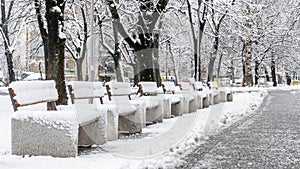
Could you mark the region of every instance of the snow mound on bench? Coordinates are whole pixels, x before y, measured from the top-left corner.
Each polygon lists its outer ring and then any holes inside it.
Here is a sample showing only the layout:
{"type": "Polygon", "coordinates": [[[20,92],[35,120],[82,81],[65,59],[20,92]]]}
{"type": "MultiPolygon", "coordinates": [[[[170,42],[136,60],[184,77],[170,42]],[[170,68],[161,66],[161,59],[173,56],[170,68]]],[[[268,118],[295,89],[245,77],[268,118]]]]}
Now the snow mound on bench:
{"type": "Polygon", "coordinates": [[[15,92],[16,96],[14,97],[18,102],[20,104],[30,104],[35,102],[52,100],[56,100],[58,99],[58,95],[57,91],[55,87],[55,82],[51,80],[52,81],[22,81],[12,82],[9,87],[13,89],[15,92]]]}

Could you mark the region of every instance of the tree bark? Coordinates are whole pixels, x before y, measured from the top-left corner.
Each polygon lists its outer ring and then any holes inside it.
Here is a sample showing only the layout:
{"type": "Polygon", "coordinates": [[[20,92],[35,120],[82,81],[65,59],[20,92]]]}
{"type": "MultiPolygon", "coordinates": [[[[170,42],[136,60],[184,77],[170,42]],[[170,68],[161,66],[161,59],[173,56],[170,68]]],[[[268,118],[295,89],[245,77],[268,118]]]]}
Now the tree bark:
{"type": "Polygon", "coordinates": [[[213,81],[213,77],[214,65],[217,55],[219,46],[219,39],[218,34],[214,39],[213,51],[209,60],[208,73],[208,81],[213,81]]]}
{"type": "Polygon", "coordinates": [[[218,65],[217,74],[218,79],[220,76],[221,67],[222,63],[223,54],[220,54],[218,65]]]}
{"type": "Polygon", "coordinates": [[[56,1],[52,0],[46,0],[46,11],[45,16],[47,23],[47,29],[45,29],[41,14],[41,1],[35,0],[36,9],[41,35],[43,40],[45,57],[46,65],[45,64],[46,70],[46,80],[54,80],[56,83],[56,88],[58,92],[59,97],[56,103],[58,105],[67,105],[67,99],[68,101],[66,90],[65,78],[64,74],[65,46],[66,39],[63,35],[64,19],[64,14],[65,0],[59,0],[56,1]]]}
{"type": "Polygon", "coordinates": [[[87,45],[88,34],[87,21],[85,11],[83,6],[80,7],[82,17],[83,19],[83,35],[82,42],[81,46],[76,46],[74,43],[74,45],[76,49],[76,54],[73,53],[70,48],[67,48],[71,54],[76,63],[77,79],[79,81],[83,81],[83,72],[82,68],[83,64],[83,61],[86,55],[87,45]]]}
{"type": "MultiPolygon", "coordinates": [[[[245,49],[243,54],[245,59],[244,71],[243,82],[243,86],[252,86],[253,84],[252,67],[251,69],[252,57],[252,39],[251,41],[252,33],[252,22],[250,18],[246,19],[246,24],[245,22],[247,29],[247,39],[243,42],[245,43],[244,45],[245,49]]],[[[247,11],[250,11],[250,7],[248,3],[247,6],[247,11]]],[[[248,13],[247,15],[249,15],[248,13]]]]}
{"type": "Polygon", "coordinates": [[[235,83],[235,73],[234,70],[235,72],[234,66],[234,62],[232,57],[231,59],[231,75],[232,83],[235,83]]]}
{"type": "Polygon", "coordinates": [[[76,62],[77,76],[77,80],[79,81],[83,81],[83,75],[82,71],[83,59],[85,58],[79,58],[75,60],[76,62]]]}
{"type": "MultiPolygon", "coordinates": [[[[13,59],[13,54],[10,52],[6,51],[5,53],[7,60],[8,71],[9,77],[9,83],[14,82],[12,81],[16,81],[14,70],[13,59]]],[[[7,48],[6,50],[8,50],[7,48]]]]}
{"type": "Polygon", "coordinates": [[[12,9],[14,2],[15,1],[11,1],[10,4],[10,6],[8,11],[6,11],[6,7],[5,0],[1,0],[1,25],[0,25],[3,32],[2,31],[2,36],[4,40],[4,42],[5,54],[8,68],[9,82],[10,83],[16,80],[14,69],[13,60],[13,52],[11,48],[10,50],[10,44],[8,28],[8,23],[7,23],[10,18],[11,9],[12,9]],[[5,13],[7,12],[8,14],[5,13]]]}
{"type": "Polygon", "coordinates": [[[174,74],[175,78],[175,85],[177,85],[179,81],[178,75],[176,69],[176,65],[174,55],[172,51],[171,43],[168,39],[167,43],[170,55],[170,58],[172,62],[172,70],[174,74]]]}
{"type": "Polygon", "coordinates": [[[266,81],[269,82],[270,80],[267,68],[265,66],[265,71],[266,81]]]}
{"type": "Polygon", "coordinates": [[[273,53],[272,53],[271,68],[272,79],[273,85],[275,88],[277,86],[276,71],[275,65],[275,61],[273,53]]]}
{"type": "Polygon", "coordinates": [[[243,86],[252,86],[253,84],[253,80],[251,64],[252,60],[252,51],[251,53],[252,48],[252,44],[250,40],[247,40],[245,46],[244,55],[245,59],[244,68],[245,72],[244,70],[243,82],[243,86]]]}
{"type": "Polygon", "coordinates": [[[193,44],[194,48],[194,76],[195,80],[200,80],[201,78],[201,69],[202,71],[201,64],[201,60],[200,51],[203,34],[206,22],[207,8],[206,4],[204,4],[204,7],[202,12],[202,16],[200,16],[200,8],[202,4],[202,1],[198,1],[198,24],[198,37],[196,37],[195,29],[193,25],[194,25],[192,13],[192,8],[189,0],[186,0],[188,9],[189,21],[192,33],[193,44]]]}
{"type": "Polygon", "coordinates": [[[116,78],[118,82],[122,82],[124,81],[123,78],[121,64],[120,65],[121,59],[121,55],[119,47],[119,43],[118,32],[116,28],[116,25],[113,24],[113,31],[115,44],[114,53],[112,55],[114,62],[116,74],[116,78]]]}
{"type": "Polygon", "coordinates": [[[115,53],[112,55],[114,62],[116,74],[116,78],[118,82],[123,82],[123,78],[121,65],[120,60],[121,62],[121,55],[119,51],[119,43],[116,43],[115,46],[115,53]]]}
{"type": "Polygon", "coordinates": [[[111,12],[114,26],[118,32],[124,39],[130,47],[134,49],[135,57],[136,55],[138,77],[140,81],[155,81],[159,87],[160,83],[161,85],[161,81],[159,67],[157,51],[159,46],[158,42],[159,38],[159,34],[155,32],[157,24],[160,20],[160,17],[164,11],[169,0],[159,0],[156,5],[152,1],[148,0],[143,1],[143,3],[140,3],[140,10],[138,18],[137,26],[138,32],[136,32],[138,37],[134,37],[128,34],[120,20],[120,17],[118,11],[117,6],[115,5],[113,0],[107,0],[110,12],[111,12]],[[136,39],[137,38],[139,39],[139,42],[131,40],[132,38],[136,39]],[[146,11],[151,10],[151,15],[146,11]]]}
{"type": "Polygon", "coordinates": [[[215,54],[211,54],[211,56],[209,60],[208,69],[208,82],[211,81],[213,81],[213,77],[214,63],[216,59],[217,58],[213,55],[215,54]]]}
{"type": "Polygon", "coordinates": [[[255,73],[255,85],[258,85],[259,75],[259,61],[255,61],[255,71],[254,69],[255,73]]]}

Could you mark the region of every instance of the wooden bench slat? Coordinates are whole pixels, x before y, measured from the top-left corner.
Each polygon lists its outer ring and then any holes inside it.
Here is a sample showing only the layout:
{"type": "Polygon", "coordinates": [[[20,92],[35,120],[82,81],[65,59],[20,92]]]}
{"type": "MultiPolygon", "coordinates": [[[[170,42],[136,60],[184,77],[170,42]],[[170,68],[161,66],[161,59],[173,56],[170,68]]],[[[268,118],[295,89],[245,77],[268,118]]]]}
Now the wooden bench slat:
{"type": "Polygon", "coordinates": [[[43,101],[33,102],[29,104],[19,104],[17,103],[16,107],[23,107],[37,104],[50,102],[54,102],[57,100],[41,100],[43,101]]]}

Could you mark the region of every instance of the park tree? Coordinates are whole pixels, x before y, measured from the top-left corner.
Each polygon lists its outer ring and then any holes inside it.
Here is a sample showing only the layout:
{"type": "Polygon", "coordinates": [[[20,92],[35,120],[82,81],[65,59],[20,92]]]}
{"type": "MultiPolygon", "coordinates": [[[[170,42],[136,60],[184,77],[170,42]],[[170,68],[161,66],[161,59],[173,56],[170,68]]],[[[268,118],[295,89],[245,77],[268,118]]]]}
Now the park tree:
{"type": "Polygon", "coordinates": [[[14,0],[9,3],[9,6],[7,5],[5,0],[1,0],[1,26],[0,24],[1,29],[1,33],[3,40],[4,38],[5,54],[8,68],[9,80],[11,82],[16,80],[15,75],[15,73],[13,67],[13,49],[11,48],[11,44],[9,36],[9,20],[11,16],[12,10],[14,4],[14,0]]]}
{"type": "Polygon", "coordinates": [[[194,72],[193,64],[191,63],[194,59],[194,53],[192,40],[190,32],[189,19],[186,10],[186,3],[184,0],[183,2],[171,3],[166,12],[162,26],[160,42],[160,47],[159,54],[164,57],[160,57],[161,68],[165,73],[166,79],[172,71],[176,82],[177,84],[182,77],[186,77],[193,76],[194,72]]]}
{"type": "Polygon", "coordinates": [[[8,78],[9,82],[15,81],[16,77],[14,67],[14,54],[17,48],[20,41],[20,36],[23,31],[28,23],[31,22],[30,17],[29,19],[30,14],[29,10],[30,6],[29,3],[16,1],[0,0],[1,6],[1,12],[0,31],[0,35],[1,39],[4,45],[4,52],[3,52],[6,58],[7,69],[8,73],[8,78]]]}
{"type": "Polygon", "coordinates": [[[121,61],[122,61],[122,57],[126,53],[122,53],[122,50],[124,41],[120,34],[119,33],[115,23],[110,20],[109,18],[113,18],[110,14],[109,10],[106,9],[108,8],[104,8],[106,5],[102,3],[98,3],[95,10],[96,12],[96,22],[97,28],[99,31],[99,40],[102,46],[111,56],[113,60],[115,69],[116,76],[116,80],[120,82],[123,82],[124,80],[121,61]]]}
{"type": "Polygon", "coordinates": [[[159,35],[161,24],[161,18],[164,12],[169,1],[167,0],[161,0],[155,1],[151,0],[131,1],[126,4],[125,2],[121,3],[117,1],[107,0],[108,5],[112,18],[112,23],[114,28],[134,51],[137,63],[137,76],[139,81],[156,81],[159,86],[161,83],[160,72],[159,68],[158,57],[159,39],[160,35],[159,35]],[[127,10],[131,8],[132,12],[125,12],[121,9],[127,10]],[[128,21],[127,24],[123,21],[128,21]]]}
{"type": "Polygon", "coordinates": [[[204,31],[206,22],[207,20],[208,0],[198,0],[195,11],[193,7],[195,3],[195,1],[190,0],[186,0],[187,4],[187,8],[189,17],[190,25],[192,34],[192,38],[194,49],[194,76],[195,80],[200,80],[202,67],[201,68],[202,59],[200,55],[201,45],[204,31]]]}
{"type": "Polygon", "coordinates": [[[278,1],[265,1],[259,3],[254,9],[253,11],[256,11],[256,17],[255,21],[253,25],[253,56],[254,54],[253,60],[255,64],[255,75],[254,79],[256,84],[258,84],[259,74],[259,68],[263,67],[267,81],[270,81],[269,72],[271,72],[273,86],[277,86],[277,73],[276,69],[281,69],[281,71],[285,71],[278,66],[281,57],[291,57],[286,55],[286,51],[282,48],[288,49],[288,51],[292,51],[293,49],[289,47],[294,45],[290,43],[293,36],[293,31],[295,28],[295,18],[292,16],[295,16],[291,10],[299,2],[293,1],[289,1],[284,6],[278,1]],[[270,71],[268,70],[270,67],[270,71]]]}
{"type": "Polygon", "coordinates": [[[58,105],[67,105],[67,97],[65,80],[64,71],[65,47],[66,41],[66,37],[64,31],[64,13],[66,1],[62,0],[47,0],[45,1],[35,0],[35,6],[38,23],[41,37],[42,37],[45,62],[46,79],[55,81],[57,90],[58,90],[59,98],[57,102],[58,105]]]}
{"type": "MultiPolygon", "coordinates": [[[[228,15],[229,9],[232,9],[232,7],[235,3],[235,0],[233,0],[230,2],[223,2],[215,1],[211,0],[210,3],[211,8],[208,9],[210,16],[208,20],[213,37],[213,47],[211,51],[212,51],[209,58],[208,69],[208,81],[214,80],[213,79],[214,65],[216,60],[218,56],[220,44],[221,32],[221,26],[223,26],[225,17],[228,15]]],[[[219,54],[219,62],[218,67],[217,76],[219,76],[222,59],[222,54],[219,54]]]]}
{"type": "Polygon", "coordinates": [[[75,61],[76,65],[77,80],[82,82],[83,78],[83,62],[86,56],[87,50],[87,43],[89,35],[88,25],[87,14],[89,12],[85,11],[88,9],[87,4],[85,1],[78,0],[80,1],[75,1],[68,3],[68,5],[66,8],[66,22],[67,22],[65,27],[67,27],[66,32],[67,39],[66,48],[67,50],[75,61]]]}

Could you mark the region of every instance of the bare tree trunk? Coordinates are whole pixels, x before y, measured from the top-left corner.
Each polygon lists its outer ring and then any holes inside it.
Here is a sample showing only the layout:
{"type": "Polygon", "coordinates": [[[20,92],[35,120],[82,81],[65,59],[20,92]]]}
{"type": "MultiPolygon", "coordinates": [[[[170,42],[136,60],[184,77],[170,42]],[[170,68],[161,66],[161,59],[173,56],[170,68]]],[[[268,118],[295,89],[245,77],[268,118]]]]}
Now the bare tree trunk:
{"type": "Polygon", "coordinates": [[[267,68],[265,66],[265,71],[266,81],[269,82],[270,80],[267,68]]]}
{"type": "Polygon", "coordinates": [[[220,72],[222,63],[222,59],[223,55],[221,52],[218,64],[217,75],[218,79],[220,76],[220,72]]]}
{"type": "Polygon", "coordinates": [[[78,58],[80,59],[76,59],[76,63],[77,75],[77,80],[79,81],[83,81],[82,64],[83,66],[83,58],[78,58]]]}
{"type": "Polygon", "coordinates": [[[249,39],[248,41],[247,39],[245,46],[244,54],[245,58],[245,62],[244,69],[245,70],[243,78],[243,86],[252,86],[253,84],[252,67],[251,69],[252,55],[251,51],[252,49],[252,44],[249,39]]]}
{"type": "MultiPolygon", "coordinates": [[[[158,33],[154,33],[153,37],[154,36],[155,37],[153,43],[154,43],[153,56],[153,65],[155,78],[158,86],[161,86],[162,82],[161,75],[160,76],[159,61],[159,55],[158,51],[159,47],[159,35],[158,33]]],[[[162,24],[161,21],[160,24],[162,24]]]]}
{"type": "Polygon", "coordinates": [[[152,81],[156,82],[159,87],[161,84],[161,79],[160,74],[158,61],[156,58],[155,54],[156,50],[158,50],[157,45],[155,45],[155,41],[149,39],[151,39],[150,37],[157,39],[158,37],[157,35],[149,34],[148,33],[144,35],[140,35],[141,44],[144,44],[144,46],[137,45],[133,45],[134,51],[135,49],[136,59],[138,64],[137,69],[140,82],[141,81],[152,81]],[[143,37],[146,36],[147,38],[143,37]]]}
{"type": "Polygon", "coordinates": [[[255,61],[255,85],[258,85],[259,75],[259,61],[255,61]]]}
{"type": "MultiPolygon", "coordinates": [[[[116,78],[118,82],[123,82],[122,68],[121,66],[120,59],[121,61],[120,52],[116,51],[118,49],[116,49],[114,55],[113,53],[113,57],[115,68],[116,74],[116,78]]],[[[117,43],[116,46],[118,45],[117,43]]],[[[115,47],[117,48],[119,47],[115,47]]]]}
{"type": "Polygon", "coordinates": [[[215,54],[211,54],[209,61],[208,70],[208,81],[213,81],[213,77],[214,63],[216,59],[217,58],[213,55],[215,54]]]}
{"type": "MultiPolygon", "coordinates": [[[[200,53],[201,47],[201,46],[203,35],[205,24],[205,22],[206,24],[205,19],[203,23],[198,23],[200,24],[198,36],[197,45],[196,51],[198,58],[198,78],[200,82],[201,80],[202,67],[201,63],[202,65],[201,51],[200,53]]],[[[195,67],[197,68],[196,65],[195,67]]]]}
{"type": "Polygon", "coordinates": [[[140,10],[137,23],[138,27],[137,34],[139,41],[133,41],[132,36],[133,35],[129,35],[124,26],[121,22],[118,10],[113,0],[106,0],[108,4],[111,15],[112,13],[113,24],[117,31],[124,39],[130,47],[134,49],[135,54],[138,67],[137,68],[138,75],[141,81],[156,81],[159,86],[161,82],[158,59],[156,57],[156,50],[158,50],[158,45],[159,33],[156,33],[157,28],[157,24],[160,25],[160,18],[166,8],[167,4],[168,4],[169,0],[159,0],[156,4],[149,0],[142,1],[139,6],[140,10]],[[151,15],[149,15],[148,11],[151,11],[151,15]]]}
{"type": "Polygon", "coordinates": [[[65,44],[66,40],[63,35],[64,19],[64,14],[65,0],[58,0],[56,1],[52,0],[46,1],[46,12],[45,16],[47,23],[47,30],[44,26],[41,13],[41,3],[39,0],[35,0],[35,4],[38,21],[41,34],[43,40],[45,57],[46,65],[46,79],[50,80],[54,80],[56,83],[56,88],[58,92],[59,96],[57,103],[59,105],[67,105],[67,97],[64,70],[65,48],[65,44]],[[60,11],[52,9],[57,7],[60,7],[60,11]]]}
{"type": "Polygon", "coordinates": [[[231,74],[232,78],[231,76],[232,80],[232,83],[235,83],[235,75],[234,70],[235,72],[234,65],[233,58],[231,58],[231,74]]]}
{"type": "Polygon", "coordinates": [[[272,79],[273,85],[275,88],[277,86],[276,71],[275,65],[275,61],[273,51],[272,53],[271,68],[272,79]]]}
{"type": "MultiPolygon", "coordinates": [[[[13,61],[13,54],[7,51],[6,53],[5,51],[5,53],[7,60],[8,71],[9,77],[9,83],[14,82],[12,81],[16,81],[14,70],[13,61]]],[[[7,48],[6,50],[8,50],[7,48]]]]}
{"type": "Polygon", "coordinates": [[[88,32],[86,16],[85,12],[83,7],[81,6],[80,8],[83,19],[83,33],[84,35],[82,41],[82,46],[77,46],[76,53],[78,57],[73,56],[73,58],[76,62],[77,74],[77,80],[79,81],[83,81],[83,72],[82,68],[83,64],[83,61],[86,55],[87,46],[88,32]]]}
{"type": "Polygon", "coordinates": [[[209,60],[208,71],[208,81],[213,81],[213,80],[214,64],[217,56],[219,45],[219,39],[218,34],[214,39],[213,51],[211,55],[209,60]]]}
{"type": "Polygon", "coordinates": [[[118,40],[119,40],[118,36],[118,32],[115,25],[113,23],[113,29],[115,44],[114,52],[112,56],[114,61],[115,68],[116,74],[116,78],[118,82],[123,82],[123,78],[121,65],[120,63],[121,59],[121,55],[119,47],[119,43],[118,40]]]}
{"type": "Polygon", "coordinates": [[[179,81],[178,80],[178,75],[176,69],[175,59],[173,54],[170,41],[167,41],[169,51],[171,59],[173,66],[172,65],[173,70],[172,71],[174,72],[175,78],[175,85],[177,85],[179,81]]]}
{"type": "Polygon", "coordinates": [[[9,34],[8,29],[8,23],[7,23],[10,18],[11,10],[13,6],[14,2],[12,1],[11,1],[9,6],[9,10],[6,11],[6,7],[5,0],[1,0],[1,22],[0,26],[2,30],[2,36],[4,40],[5,54],[8,68],[9,82],[10,83],[16,80],[15,75],[13,61],[13,51],[11,51],[10,46],[9,34]]]}
{"type": "Polygon", "coordinates": [[[48,72],[48,45],[49,47],[48,40],[48,34],[45,23],[44,24],[43,17],[41,11],[42,8],[40,0],[35,0],[35,6],[37,17],[39,28],[41,36],[43,43],[44,54],[45,70],[46,75],[48,72]]]}
{"type": "Polygon", "coordinates": [[[134,76],[134,80],[133,78],[134,82],[134,86],[138,86],[138,82],[141,80],[139,80],[137,64],[130,64],[133,68],[134,76]]]}
{"type": "MultiPolygon", "coordinates": [[[[243,78],[243,86],[252,86],[253,84],[252,67],[251,69],[252,57],[252,43],[251,39],[252,35],[252,24],[253,24],[251,20],[250,19],[246,19],[246,23],[245,24],[247,28],[247,39],[243,42],[245,43],[244,45],[245,49],[243,54],[245,59],[245,63],[244,68],[245,70],[243,78]]],[[[247,11],[250,11],[250,7],[248,3],[247,6],[247,11]]],[[[248,12],[247,15],[249,15],[248,12]]]]}
{"type": "Polygon", "coordinates": [[[188,12],[190,25],[192,33],[193,44],[194,48],[194,76],[195,80],[200,80],[201,78],[201,58],[200,53],[201,43],[203,35],[203,31],[206,23],[207,8],[206,4],[203,5],[205,5],[202,12],[201,10],[200,12],[202,1],[198,1],[198,24],[198,37],[196,37],[195,29],[193,25],[194,25],[192,13],[192,8],[190,2],[190,0],[186,0],[188,8],[188,12]],[[202,14],[202,16],[199,15],[202,14]]]}
{"type": "Polygon", "coordinates": [[[156,81],[155,74],[153,66],[153,57],[151,49],[144,49],[139,51],[139,50],[136,49],[134,50],[139,52],[136,52],[136,55],[138,63],[138,75],[140,79],[140,81],[156,81]]]}

